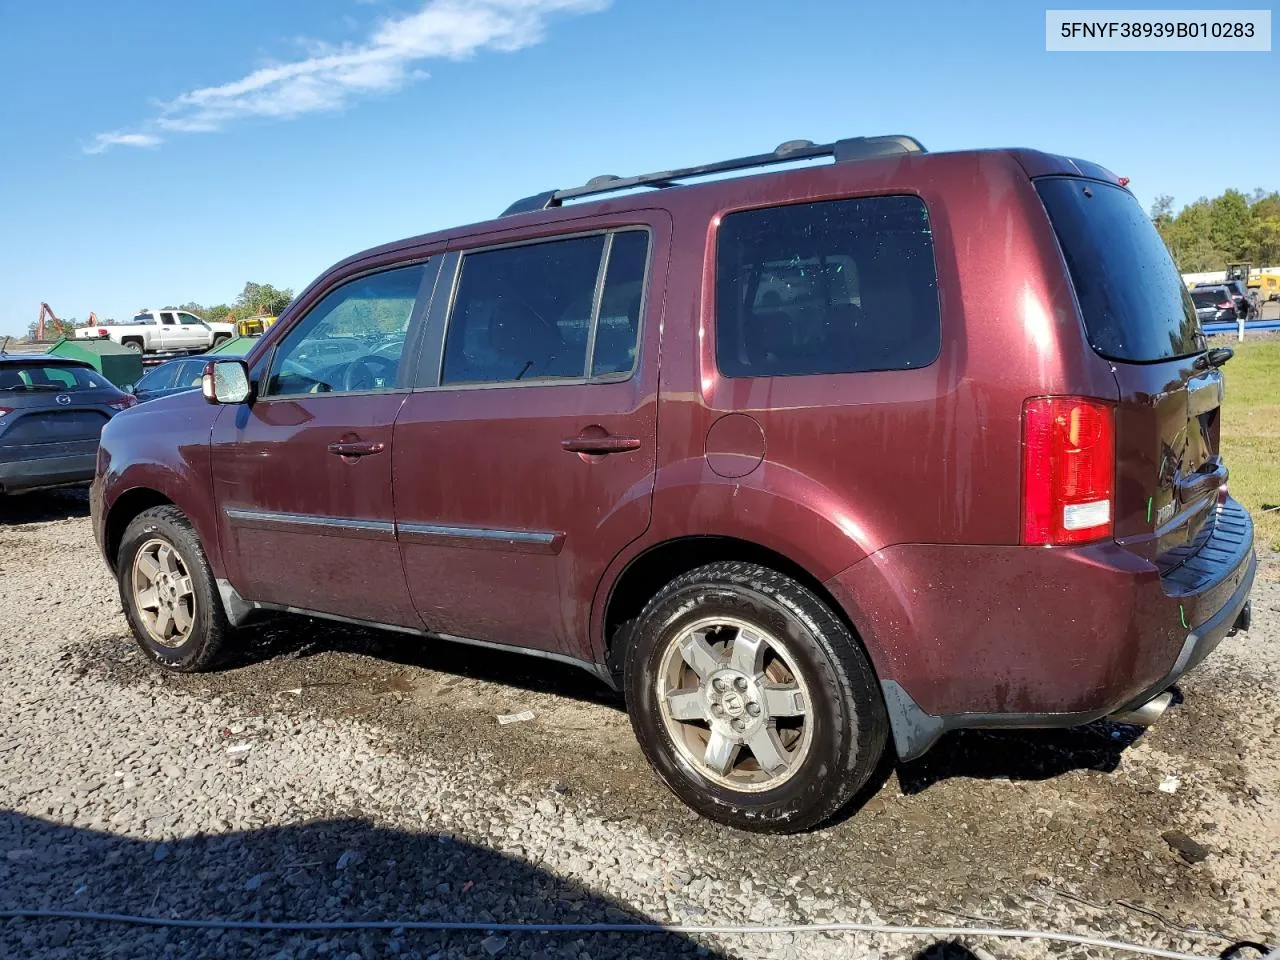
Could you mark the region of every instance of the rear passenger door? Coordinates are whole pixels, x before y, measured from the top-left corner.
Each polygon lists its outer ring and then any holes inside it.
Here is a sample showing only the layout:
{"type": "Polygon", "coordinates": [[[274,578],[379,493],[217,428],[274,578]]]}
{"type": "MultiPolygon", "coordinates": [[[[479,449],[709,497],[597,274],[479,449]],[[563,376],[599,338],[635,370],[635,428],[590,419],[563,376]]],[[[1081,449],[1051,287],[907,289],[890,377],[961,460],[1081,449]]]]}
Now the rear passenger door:
{"type": "Polygon", "coordinates": [[[645,212],[570,235],[532,237],[505,230],[448,255],[438,289],[429,314],[421,385],[406,402],[394,429],[394,484],[398,535],[411,596],[427,628],[433,632],[590,658],[588,627],[591,599],[607,563],[649,525],[655,471],[658,340],[670,228],[665,213],[645,212]]]}

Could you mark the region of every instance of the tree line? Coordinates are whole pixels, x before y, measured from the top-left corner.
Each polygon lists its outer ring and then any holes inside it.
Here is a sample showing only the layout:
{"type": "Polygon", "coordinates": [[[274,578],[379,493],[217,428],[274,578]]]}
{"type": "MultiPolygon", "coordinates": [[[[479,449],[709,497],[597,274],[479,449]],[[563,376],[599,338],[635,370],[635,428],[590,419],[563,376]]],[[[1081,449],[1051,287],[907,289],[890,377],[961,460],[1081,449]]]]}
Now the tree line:
{"type": "Polygon", "coordinates": [[[1248,194],[1232,188],[1211,199],[1203,197],[1173,213],[1174,199],[1167,195],[1158,196],[1150,209],[1151,218],[1169,249],[1180,271],[1184,273],[1223,270],[1228,263],[1247,261],[1256,266],[1280,265],[1280,192],[1258,189],[1248,194]]]}
{"type": "Polygon", "coordinates": [[[295,296],[291,288],[278,289],[270,284],[247,282],[232,304],[224,303],[208,306],[193,302],[182,304],[178,308],[195,314],[208,322],[233,322],[261,315],[279,316],[295,296]]]}

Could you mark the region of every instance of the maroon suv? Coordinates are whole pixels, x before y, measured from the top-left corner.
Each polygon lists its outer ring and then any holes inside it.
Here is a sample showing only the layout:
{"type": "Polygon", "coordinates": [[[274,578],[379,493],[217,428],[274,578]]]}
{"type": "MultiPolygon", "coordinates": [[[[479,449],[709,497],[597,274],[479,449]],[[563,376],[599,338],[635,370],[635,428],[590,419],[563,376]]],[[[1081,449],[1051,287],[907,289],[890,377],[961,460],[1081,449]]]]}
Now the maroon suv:
{"type": "Polygon", "coordinates": [[[147,403],[113,420],[103,434],[93,501],[96,531],[141,648],[160,666],[187,672],[211,667],[258,611],[290,611],[404,631],[418,644],[449,640],[563,660],[623,689],[637,736],[657,772],[683,800],[707,816],[750,830],[797,830],[828,819],[869,778],[890,738],[899,758],[917,758],[950,728],[1070,726],[1106,716],[1149,722],[1169,701],[1166,690],[1231,631],[1246,626],[1254,564],[1251,517],[1227,492],[1227,471],[1218,455],[1225,350],[1207,350],[1191,300],[1153,226],[1117,177],[1095,164],[1021,149],[928,154],[909,136],[787,143],[772,153],[638,178],[606,177],[518,202],[498,219],[378,247],[339,263],[310,286],[245,358],[211,363],[202,391],[147,403]],[[753,168],[820,156],[835,162],[762,174],[753,168]],[[687,186],[704,174],[755,173],[687,186]]]}

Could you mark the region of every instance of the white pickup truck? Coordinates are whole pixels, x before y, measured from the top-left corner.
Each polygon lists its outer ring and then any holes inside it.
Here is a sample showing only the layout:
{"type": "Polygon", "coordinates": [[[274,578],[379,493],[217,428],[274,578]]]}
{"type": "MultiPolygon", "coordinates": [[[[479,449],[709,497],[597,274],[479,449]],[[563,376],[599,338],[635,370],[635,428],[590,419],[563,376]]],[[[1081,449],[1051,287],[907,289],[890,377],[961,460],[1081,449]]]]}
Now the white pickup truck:
{"type": "Polygon", "coordinates": [[[75,333],[77,339],[97,339],[108,338],[126,348],[145,353],[206,350],[236,336],[234,326],[228,323],[208,323],[193,314],[174,308],[140,310],[131,321],[117,324],[99,324],[77,329],[75,333]]]}

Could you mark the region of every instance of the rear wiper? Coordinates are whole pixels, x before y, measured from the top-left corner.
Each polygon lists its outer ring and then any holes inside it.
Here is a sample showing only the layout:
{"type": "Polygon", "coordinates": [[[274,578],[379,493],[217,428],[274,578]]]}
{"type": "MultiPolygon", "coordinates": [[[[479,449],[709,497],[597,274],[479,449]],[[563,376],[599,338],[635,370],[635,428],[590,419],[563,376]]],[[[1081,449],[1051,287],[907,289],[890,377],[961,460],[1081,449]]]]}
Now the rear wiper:
{"type": "Polygon", "coordinates": [[[1221,367],[1234,356],[1234,350],[1230,348],[1213,348],[1196,358],[1193,365],[1196,370],[1203,370],[1221,367]]]}

